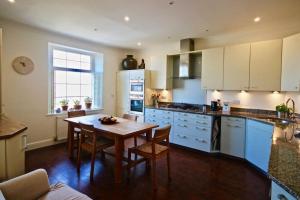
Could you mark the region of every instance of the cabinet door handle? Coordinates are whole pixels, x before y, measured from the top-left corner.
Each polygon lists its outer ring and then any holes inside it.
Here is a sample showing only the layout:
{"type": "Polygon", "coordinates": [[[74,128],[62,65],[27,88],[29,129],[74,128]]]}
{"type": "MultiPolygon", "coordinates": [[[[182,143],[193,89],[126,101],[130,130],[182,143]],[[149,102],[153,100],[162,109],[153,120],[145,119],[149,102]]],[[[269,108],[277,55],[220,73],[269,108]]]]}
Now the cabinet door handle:
{"type": "Polygon", "coordinates": [[[206,122],[202,122],[196,121],[196,123],[204,125],[208,125],[207,124],[206,122]]]}
{"type": "Polygon", "coordinates": [[[277,197],[278,200],[288,200],[288,198],[283,194],[278,194],[277,197]]]}
{"type": "Polygon", "coordinates": [[[185,139],[188,137],[186,136],[184,136],[177,134],[178,137],[185,139]]]}
{"type": "Polygon", "coordinates": [[[185,119],[180,118],[177,120],[187,122],[187,120],[185,119]]]}
{"type": "Polygon", "coordinates": [[[27,135],[22,135],[22,150],[27,150],[28,149],[27,142],[27,135]]]}
{"type": "Polygon", "coordinates": [[[208,130],[205,128],[196,127],[196,129],[204,131],[208,130]]]}
{"type": "Polygon", "coordinates": [[[185,125],[178,124],[178,126],[186,128],[188,127],[185,125]]]}
{"type": "Polygon", "coordinates": [[[196,141],[202,143],[208,143],[204,140],[201,140],[197,138],[195,138],[196,141]]]}

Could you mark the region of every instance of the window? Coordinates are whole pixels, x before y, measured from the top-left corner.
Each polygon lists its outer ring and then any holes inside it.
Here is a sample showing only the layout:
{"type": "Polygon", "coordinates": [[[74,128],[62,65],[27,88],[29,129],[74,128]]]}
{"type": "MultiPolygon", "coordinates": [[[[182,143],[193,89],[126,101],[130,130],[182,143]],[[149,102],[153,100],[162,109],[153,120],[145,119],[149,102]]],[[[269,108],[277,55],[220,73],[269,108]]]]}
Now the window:
{"type": "Polygon", "coordinates": [[[103,63],[103,58],[102,54],[77,49],[53,44],[49,44],[49,48],[50,80],[50,94],[51,98],[49,102],[49,110],[52,114],[57,108],[61,107],[60,101],[66,99],[69,103],[69,108],[72,108],[75,100],[79,100],[84,110],[84,99],[87,97],[91,97],[93,100],[93,108],[100,108],[102,103],[101,99],[102,89],[103,63]]]}

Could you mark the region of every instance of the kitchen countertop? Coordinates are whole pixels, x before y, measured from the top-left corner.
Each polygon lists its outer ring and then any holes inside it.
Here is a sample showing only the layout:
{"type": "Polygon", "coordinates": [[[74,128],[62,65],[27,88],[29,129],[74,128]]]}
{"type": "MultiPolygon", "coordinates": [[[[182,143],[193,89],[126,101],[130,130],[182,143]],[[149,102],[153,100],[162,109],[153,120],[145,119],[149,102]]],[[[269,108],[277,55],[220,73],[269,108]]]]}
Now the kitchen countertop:
{"type": "Polygon", "coordinates": [[[28,128],[25,125],[19,122],[12,120],[1,114],[0,119],[0,140],[7,139],[8,139],[26,130],[28,128]]]}
{"type": "Polygon", "coordinates": [[[297,128],[300,123],[299,119],[294,120],[284,131],[279,127],[278,127],[276,123],[271,121],[265,118],[276,118],[275,115],[266,114],[262,114],[247,112],[237,112],[223,113],[220,111],[214,112],[210,111],[205,113],[198,110],[187,110],[177,109],[162,107],[158,108],[151,106],[146,106],[146,108],[155,109],[167,110],[171,111],[193,113],[198,114],[202,114],[214,116],[222,116],[239,117],[258,121],[264,123],[274,125],[273,142],[272,142],[270,159],[269,164],[269,169],[268,174],[271,179],[277,183],[296,198],[300,200],[300,139],[294,137],[293,132],[293,128],[297,128]]]}

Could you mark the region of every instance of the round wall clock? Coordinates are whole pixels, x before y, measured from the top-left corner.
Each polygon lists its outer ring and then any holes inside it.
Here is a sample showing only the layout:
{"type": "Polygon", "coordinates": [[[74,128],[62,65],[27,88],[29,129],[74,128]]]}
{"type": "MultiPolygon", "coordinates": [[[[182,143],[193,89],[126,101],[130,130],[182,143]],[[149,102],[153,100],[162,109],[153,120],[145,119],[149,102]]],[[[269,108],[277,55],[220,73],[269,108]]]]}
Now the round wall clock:
{"type": "Polygon", "coordinates": [[[28,74],[33,71],[34,67],[34,65],[33,61],[29,58],[24,56],[20,56],[20,57],[15,58],[12,63],[12,66],[17,73],[22,74],[28,74]]]}

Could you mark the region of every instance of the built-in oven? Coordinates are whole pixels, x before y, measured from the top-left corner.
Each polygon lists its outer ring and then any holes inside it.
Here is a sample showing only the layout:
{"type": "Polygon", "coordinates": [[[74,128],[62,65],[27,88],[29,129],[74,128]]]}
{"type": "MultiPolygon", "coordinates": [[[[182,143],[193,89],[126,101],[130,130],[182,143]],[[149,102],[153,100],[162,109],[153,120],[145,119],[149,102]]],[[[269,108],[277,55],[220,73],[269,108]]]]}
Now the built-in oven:
{"type": "Polygon", "coordinates": [[[143,113],[144,104],[144,100],[140,99],[130,99],[130,111],[131,113],[135,113],[139,114],[143,113]]]}
{"type": "Polygon", "coordinates": [[[143,113],[144,105],[144,95],[142,94],[136,94],[130,93],[130,112],[132,113],[141,114],[143,113]]]}
{"type": "Polygon", "coordinates": [[[143,94],[144,92],[144,81],[142,80],[130,80],[130,93],[133,94],[143,94]]]}

